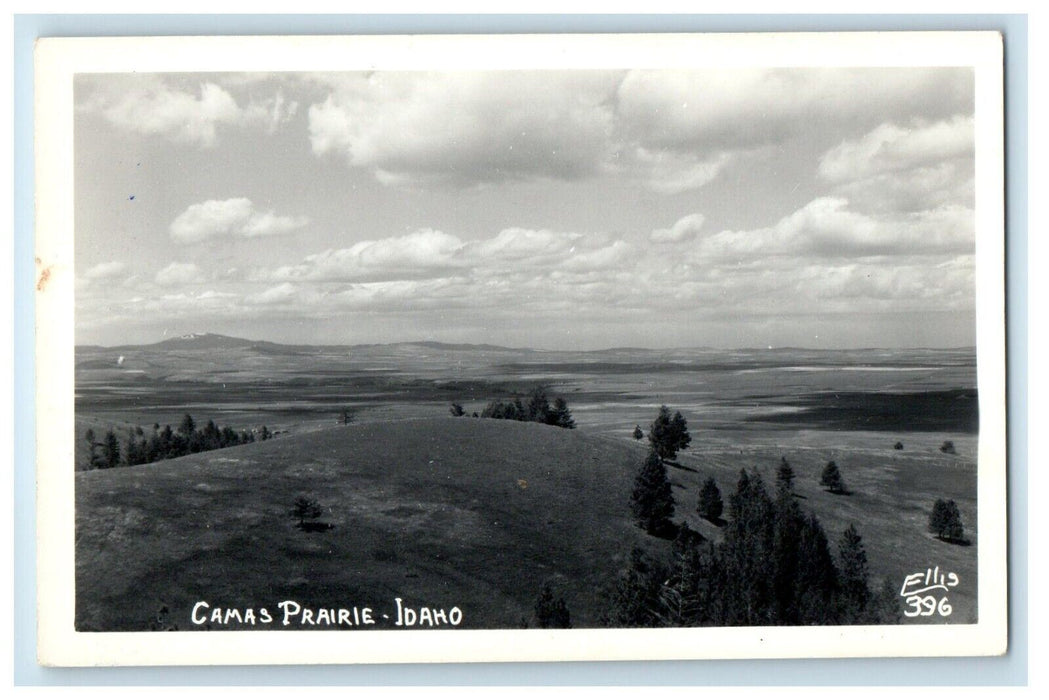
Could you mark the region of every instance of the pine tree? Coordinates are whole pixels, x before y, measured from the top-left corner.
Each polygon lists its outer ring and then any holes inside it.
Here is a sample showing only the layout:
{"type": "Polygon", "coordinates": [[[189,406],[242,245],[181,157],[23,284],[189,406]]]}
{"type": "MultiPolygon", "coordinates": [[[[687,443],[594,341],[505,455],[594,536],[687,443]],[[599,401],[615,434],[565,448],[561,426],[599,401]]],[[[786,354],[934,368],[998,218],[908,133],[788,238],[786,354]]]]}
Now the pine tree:
{"type": "Polygon", "coordinates": [[[671,417],[669,408],[663,404],[650,428],[649,439],[652,448],[661,459],[671,460],[675,458],[678,452],[686,448],[692,441],[687,429],[687,423],[681,413],[677,412],[671,417]]]}
{"type": "Polygon", "coordinates": [[[831,460],[824,469],[821,475],[820,484],[826,487],[831,493],[838,494],[843,494],[847,493],[845,483],[835,462],[831,460]]]}
{"type": "Polygon", "coordinates": [[[708,595],[710,588],[710,569],[708,551],[702,547],[705,539],[701,534],[688,527],[686,522],[680,526],[672,548],[673,557],[670,574],[660,592],[662,620],[665,624],[675,627],[695,626],[704,623],[708,617],[708,595]]]}
{"type": "Polygon", "coordinates": [[[656,627],[665,626],[663,620],[665,616],[661,597],[662,585],[669,577],[669,570],[662,562],[647,557],[642,549],[636,547],[631,551],[629,567],[618,579],[610,594],[607,612],[602,617],[602,621],[606,626],[619,628],[656,627]]]}
{"type": "Polygon", "coordinates": [[[305,520],[316,520],[323,512],[321,506],[315,501],[304,496],[300,496],[296,500],[293,508],[291,512],[292,516],[299,519],[299,527],[305,527],[305,520]]]}
{"type": "Polygon", "coordinates": [[[775,600],[773,586],[774,562],[774,505],[767,493],[759,472],[748,473],[742,469],[735,493],[729,499],[730,522],[725,532],[723,564],[729,585],[724,592],[726,596],[725,607],[730,617],[726,624],[747,625],[771,624],[775,616],[775,600]]]}
{"type": "Polygon", "coordinates": [[[540,386],[534,388],[531,393],[526,410],[526,420],[534,422],[547,423],[551,407],[544,388],[540,386]]]}
{"type": "Polygon", "coordinates": [[[189,414],[185,414],[178,428],[178,433],[187,438],[187,439],[195,433],[195,423],[193,419],[189,414]]]}
{"type": "Polygon", "coordinates": [[[775,521],[773,543],[773,586],[776,604],[776,616],[778,624],[797,624],[797,609],[795,597],[799,562],[800,534],[805,522],[805,518],[794,496],[792,486],[793,473],[784,474],[784,464],[789,471],[791,469],[783,459],[777,479],[777,497],[775,505],[775,521]]]}
{"type": "Polygon", "coordinates": [[[867,558],[862,540],[855,527],[851,523],[843,534],[839,543],[840,577],[844,622],[864,622],[871,595],[868,585],[868,569],[867,558]]]}
{"type": "Polygon", "coordinates": [[[101,460],[103,468],[112,468],[118,466],[121,454],[118,439],[112,430],[108,430],[104,438],[102,445],[102,449],[101,460]]]}
{"type": "Polygon", "coordinates": [[[549,410],[546,422],[551,425],[567,429],[573,429],[576,427],[565,399],[559,397],[555,399],[553,408],[549,410]]]}
{"type": "Polygon", "coordinates": [[[794,492],[794,486],[793,484],[795,476],[794,471],[787,461],[785,457],[781,457],[781,462],[777,469],[777,493],[793,496],[794,492]]]}
{"type": "Polygon", "coordinates": [[[545,584],[534,606],[535,617],[539,628],[545,629],[550,628],[566,629],[571,627],[570,614],[564,599],[559,597],[555,599],[550,584],[545,584]]]}
{"type": "Polygon", "coordinates": [[[671,486],[664,463],[655,452],[650,452],[636,477],[632,497],[632,510],[638,524],[650,534],[660,536],[666,535],[673,526],[671,520],[674,513],[674,503],[671,486]]]}
{"type": "Polygon", "coordinates": [[[723,511],[723,503],[720,491],[715,480],[711,476],[704,483],[700,492],[697,510],[700,516],[709,521],[715,523],[719,521],[723,511]]]}
{"type": "Polygon", "coordinates": [[[85,434],[85,438],[89,446],[89,465],[91,469],[104,467],[103,461],[98,453],[99,444],[96,440],[96,436],[93,430],[89,428],[85,434]]]}
{"type": "Polygon", "coordinates": [[[950,542],[964,542],[964,529],[957,504],[952,500],[938,499],[934,505],[929,521],[929,531],[936,535],[939,539],[950,542]]]}
{"type": "Polygon", "coordinates": [[[833,624],[838,620],[834,604],[837,595],[838,583],[838,573],[833,561],[825,533],[819,521],[814,515],[810,514],[804,523],[800,533],[798,555],[798,573],[795,598],[798,613],[798,624],[810,625],[815,624],[833,624]]]}

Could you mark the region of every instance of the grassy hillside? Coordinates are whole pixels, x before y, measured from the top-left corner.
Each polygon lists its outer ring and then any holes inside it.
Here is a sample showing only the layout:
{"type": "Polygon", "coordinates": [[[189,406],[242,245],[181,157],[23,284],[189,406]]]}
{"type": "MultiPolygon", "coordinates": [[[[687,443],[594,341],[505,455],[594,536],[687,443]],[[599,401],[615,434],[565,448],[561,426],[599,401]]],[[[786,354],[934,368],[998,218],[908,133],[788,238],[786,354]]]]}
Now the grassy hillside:
{"type": "Polygon", "coordinates": [[[142,466],[76,473],[77,627],[82,630],[142,630],[155,622],[191,630],[190,612],[195,602],[206,599],[211,606],[269,608],[288,598],[311,607],[367,606],[393,613],[395,596],[412,605],[462,609],[464,627],[517,627],[522,618],[531,619],[534,602],[543,584],[550,582],[567,603],[577,626],[595,624],[602,609],[594,591],[609,581],[636,543],[648,539],[629,520],[629,496],[639,448],[538,424],[449,418],[346,426],[142,466]],[[333,530],[310,533],[300,530],[289,513],[298,495],[318,500],[333,530]]]}
{"type": "MultiPolygon", "coordinates": [[[[631,521],[629,502],[633,479],[647,446],[529,423],[446,417],[353,424],[148,465],[77,473],[77,627],[83,630],[142,630],[156,624],[194,630],[189,611],[201,599],[214,607],[273,608],[287,598],[309,607],[369,606],[393,615],[397,596],[408,605],[462,609],[464,628],[512,628],[532,618],[534,602],[545,582],[566,599],[575,626],[595,626],[604,607],[599,593],[625,565],[634,544],[665,551],[667,543],[644,535],[631,521]],[[299,495],[318,501],[330,530],[310,533],[300,530],[290,512],[299,495]]],[[[781,454],[794,466],[800,506],[821,518],[836,556],[838,536],[850,524],[856,524],[867,548],[873,588],[886,578],[897,588],[907,574],[933,567],[956,572],[963,584],[951,592],[952,617],[916,618],[910,622],[970,622],[976,620],[976,444],[970,436],[930,433],[905,434],[905,450],[893,450],[894,436],[873,432],[786,431],[771,433],[748,431],[693,431],[694,443],[670,470],[678,517],[711,539],[720,539],[720,529],[695,515],[696,502],[703,479],[714,476],[727,503],[741,468],[759,469],[771,491],[781,454]],[[971,547],[940,542],[925,531],[932,503],[941,496],[958,502],[971,547]],[[830,458],[838,464],[852,495],[832,495],[819,486],[819,473],[830,458]],[[944,454],[937,448],[947,437],[955,440],[958,454],[944,454]]]]}
{"type": "Polygon", "coordinates": [[[760,472],[770,493],[774,492],[777,464],[784,455],[795,471],[795,488],[802,510],[817,514],[827,533],[835,557],[840,535],[849,524],[855,525],[863,539],[869,562],[872,586],[876,591],[886,577],[898,591],[906,575],[935,567],[956,573],[962,583],[949,594],[954,611],[950,618],[922,617],[903,621],[918,623],[967,623],[977,621],[977,564],[978,560],[976,438],[948,433],[912,433],[899,436],[906,449],[892,449],[897,436],[878,432],[798,430],[773,433],[742,431],[693,434],[693,446],[679,459],[682,468],[670,468],[679,517],[686,516],[690,525],[709,537],[718,537],[718,529],[693,513],[703,479],[714,476],[726,500],[735,489],[741,467],[760,472]],[[956,500],[970,546],[941,542],[927,532],[929,513],[938,497],[956,500]],[[823,467],[832,459],[839,467],[851,495],[832,495],[818,483],[823,467]],[[938,449],[946,438],[954,441],[958,454],[945,454],[938,449]]]}

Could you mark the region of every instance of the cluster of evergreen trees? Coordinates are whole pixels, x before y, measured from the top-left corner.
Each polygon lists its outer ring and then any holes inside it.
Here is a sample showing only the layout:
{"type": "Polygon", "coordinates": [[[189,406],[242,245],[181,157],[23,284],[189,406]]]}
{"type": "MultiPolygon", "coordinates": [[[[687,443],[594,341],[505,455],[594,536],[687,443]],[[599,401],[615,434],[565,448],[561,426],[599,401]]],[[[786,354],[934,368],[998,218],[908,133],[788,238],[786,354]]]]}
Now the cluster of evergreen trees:
{"type": "MultiPolygon", "coordinates": [[[[186,413],[176,431],[166,424],[162,430],[158,424],[154,424],[152,432],[148,437],[141,427],[136,427],[128,437],[122,451],[118,440],[113,430],[108,430],[101,442],[97,442],[94,431],[89,429],[85,436],[90,448],[90,465],[92,469],[139,465],[201,452],[254,442],[257,436],[251,431],[236,431],[229,427],[219,427],[210,419],[202,428],[198,428],[190,415],[186,413]]],[[[258,435],[258,439],[267,440],[273,435],[264,425],[258,435]]]]}
{"type": "Polygon", "coordinates": [[[526,404],[519,398],[504,402],[498,401],[491,401],[482,412],[480,417],[541,423],[568,429],[575,429],[575,424],[566,401],[562,397],[557,397],[552,404],[547,396],[545,389],[537,386],[531,393],[526,404]]]}
{"type": "MultiPolygon", "coordinates": [[[[869,588],[867,559],[861,536],[851,524],[838,539],[836,560],[827,536],[815,515],[802,513],[793,491],[793,471],[784,459],[778,471],[775,498],[769,495],[759,473],[742,471],[734,494],[729,499],[729,516],[722,543],[711,543],[685,525],[678,528],[670,561],[655,560],[637,548],[632,553],[630,566],[611,592],[606,624],[618,627],[876,624],[896,621],[893,590],[875,594],[869,588]]],[[[705,496],[710,506],[721,498],[712,492],[705,496]]]]}
{"type": "MultiPolygon", "coordinates": [[[[691,442],[691,437],[687,429],[687,422],[680,412],[676,412],[671,416],[669,408],[664,404],[649,429],[649,441],[653,451],[663,460],[672,460],[676,458],[678,452],[688,447],[691,442]]],[[[639,430],[636,426],[635,431],[639,430]]]]}
{"type": "Polygon", "coordinates": [[[636,478],[632,495],[632,510],[636,521],[648,533],[658,537],[673,537],[675,527],[671,520],[674,513],[674,501],[664,460],[674,460],[678,451],[686,448],[691,442],[686,421],[680,412],[671,415],[667,406],[663,405],[649,429],[649,440],[651,449],[636,478]]]}
{"type": "Polygon", "coordinates": [[[965,544],[969,543],[964,534],[964,529],[960,514],[960,510],[954,500],[937,499],[930,514],[929,525],[929,530],[939,539],[950,543],[965,544]]]}

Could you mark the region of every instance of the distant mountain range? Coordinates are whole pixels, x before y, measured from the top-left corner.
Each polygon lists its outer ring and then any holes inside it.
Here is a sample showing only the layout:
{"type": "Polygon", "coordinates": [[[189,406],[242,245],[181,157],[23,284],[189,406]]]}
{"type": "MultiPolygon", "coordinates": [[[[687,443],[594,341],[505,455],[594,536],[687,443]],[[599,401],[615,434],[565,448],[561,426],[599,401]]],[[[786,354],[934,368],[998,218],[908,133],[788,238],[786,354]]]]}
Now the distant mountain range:
{"type": "Polygon", "coordinates": [[[383,344],[366,344],[296,345],[257,340],[253,340],[209,332],[200,332],[173,337],[154,343],[131,345],[108,346],[92,345],[77,345],[80,350],[130,351],[135,350],[196,350],[251,349],[274,352],[294,353],[357,349],[362,350],[374,349],[417,348],[445,351],[533,352],[523,348],[512,348],[487,344],[456,344],[433,341],[414,341],[383,344]]]}
{"type": "MultiPolygon", "coordinates": [[[[594,350],[542,350],[485,344],[449,343],[434,341],[409,341],[379,344],[286,344],[269,341],[253,340],[209,332],[199,332],[168,338],[155,343],[121,345],[117,346],[77,345],[77,351],[109,351],[120,352],[150,350],[174,350],[178,351],[250,349],[265,353],[293,354],[377,350],[413,352],[428,350],[440,352],[470,352],[532,354],[629,354],[664,354],[684,352],[693,353],[785,353],[789,354],[808,353],[845,353],[871,351],[879,348],[821,349],[793,347],[720,349],[708,347],[666,348],[619,347],[594,350]]],[[[913,348],[904,350],[964,351],[973,352],[975,348],[913,348]]]]}

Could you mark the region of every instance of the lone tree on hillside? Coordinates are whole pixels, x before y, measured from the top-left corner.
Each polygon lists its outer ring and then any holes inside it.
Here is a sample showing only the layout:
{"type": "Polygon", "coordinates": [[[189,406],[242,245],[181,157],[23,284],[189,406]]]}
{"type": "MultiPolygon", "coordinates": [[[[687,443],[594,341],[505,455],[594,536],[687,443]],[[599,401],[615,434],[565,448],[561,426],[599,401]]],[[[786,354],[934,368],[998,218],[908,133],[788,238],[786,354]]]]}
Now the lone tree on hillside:
{"type": "Polygon", "coordinates": [[[723,502],[720,491],[714,479],[710,477],[704,483],[700,492],[697,510],[700,516],[711,522],[718,523],[723,512],[723,502]]]}
{"type": "Polygon", "coordinates": [[[821,476],[820,484],[826,487],[832,494],[846,494],[847,490],[844,481],[838,468],[834,461],[830,461],[824,469],[821,476]]]}
{"type": "Polygon", "coordinates": [[[450,410],[451,415],[455,417],[461,417],[465,415],[465,412],[461,404],[457,403],[452,403],[450,410]]]}
{"type": "Polygon", "coordinates": [[[650,452],[635,479],[632,497],[632,510],[638,524],[647,532],[655,536],[668,536],[673,529],[671,518],[674,513],[674,502],[670,483],[664,463],[656,452],[650,452]]]}
{"type": "Polygon", "coordinates": [[[964,530],[958,507],[953,500],[938,499],[934,505],[929,520],[929,531],[935,534],[937,538],[944,541],[961,543],[965,541],[964,530]]]}
{"type": "Polygon", "coordinates": [[[956,454],[956,449],[953,442],[948,440],[943,443],[940,447],[940,451],[946,454],[956,454]]]}
{"type": "Polygon", "coordinates": [[[676,411],[672,418],[669,408],[663,404],[660,409],[657,417],[651,425],[649,433],[649,441],[656,454],[661,458],[667,460],[673,460],[679,451],[684,449],[691,443],[691,438],[687,429],[687,423],[681,413],[676,411]]]}
{"type": "Polygon", "coordinates": [[[315,521],[322,513],[322,508],[317,502],[304,496],[300,496],[295,501],[291,514],[299,520],[298,526],[304,529],[307,527],[306,520],[315,521]]]}
{"type": "Polygon", "coordinates": [[[632,436],[636,441],[640,441],[644,437],[644,433],[639,425],[636,425],[633,431],[632,436]]]}

